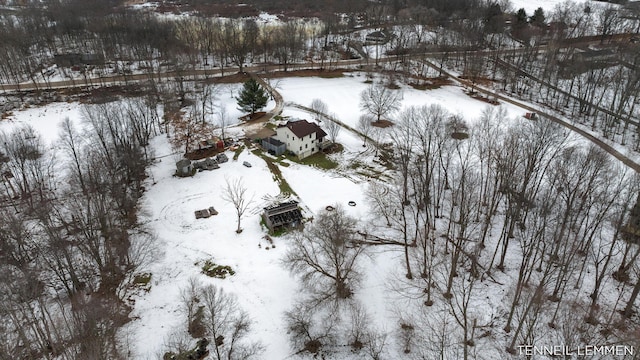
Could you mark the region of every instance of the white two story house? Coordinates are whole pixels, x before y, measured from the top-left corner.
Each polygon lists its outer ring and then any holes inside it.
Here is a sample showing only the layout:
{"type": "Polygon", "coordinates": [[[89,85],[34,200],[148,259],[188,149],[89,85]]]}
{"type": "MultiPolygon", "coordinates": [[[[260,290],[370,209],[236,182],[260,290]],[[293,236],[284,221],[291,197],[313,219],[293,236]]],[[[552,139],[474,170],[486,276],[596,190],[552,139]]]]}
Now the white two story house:
{"type": "Polygon", "coordinates": [[[320,128],[317,124],[309,122],[305,120],[297,120],[295,121],[290,121],[276,128],[276,135],[273,137],[286,145],[287,150],[297,155],[300,160],[321,150],[325,144],[324,139],[327,135],[325,131],[320,128]]]}

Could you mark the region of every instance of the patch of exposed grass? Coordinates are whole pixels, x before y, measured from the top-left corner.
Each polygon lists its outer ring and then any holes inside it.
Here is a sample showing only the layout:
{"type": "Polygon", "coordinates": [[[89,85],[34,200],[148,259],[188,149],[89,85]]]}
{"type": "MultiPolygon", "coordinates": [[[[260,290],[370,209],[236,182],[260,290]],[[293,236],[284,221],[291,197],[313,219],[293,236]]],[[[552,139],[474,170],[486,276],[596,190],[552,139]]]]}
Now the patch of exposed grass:
{"type": "MultiPolygon", "coordinates": [[[[296,195],[296,194],[284,178],[278,166],[271,157],[267,156],[259,149],[256,149],[251,152],[255,155],[261,158],[266,162],[269,169],[273,176],[274,181],[278,184],[281,194],[287,194],[296,195]]],[[[284,165],[284,163],[280,161],[283,166],[290,166],[288,164],[284,165]]],[[[277,162],[279,160],[274,160],[277,162]]]]}
{"type": "Polygon", "coordinates": [[[130,285],[131,288],[141,289],[147,292],[151,291],[151,282],[152,274],[150,273],[141,273],[134,276],[130,285]]]}
{"type": "Polygon", "coordinates": [[[234,153],[233,160],[238,160],[239,157],[242,152],[243,150],[244,152],[245,147],[243,144],[236,149],[234,153]]]}
{"type": "Polygon", "coordinates": [[[306,165],[314,166],[325,170],[335,169],[339,164],[332,160],[323,153],[319,152],[312,155],[301,160],[298,160],[296,156],[291,155],[287,155],[287,159],[294,162],[306,165]]]}
{"type": "Polygon", "coordinates": [[[136,285],[144,285],[142,286],[149,284],[151,279],[152,275],[151,273],[142,273],[134,276],[133,283],[136,285]]]}
{"type": "Polygon", "coordinates": [[[340,78],[344,77],[344,73],[337,71],[330,71],[326,72],[320,72],[318,76],[322,78],[340,78]]]}

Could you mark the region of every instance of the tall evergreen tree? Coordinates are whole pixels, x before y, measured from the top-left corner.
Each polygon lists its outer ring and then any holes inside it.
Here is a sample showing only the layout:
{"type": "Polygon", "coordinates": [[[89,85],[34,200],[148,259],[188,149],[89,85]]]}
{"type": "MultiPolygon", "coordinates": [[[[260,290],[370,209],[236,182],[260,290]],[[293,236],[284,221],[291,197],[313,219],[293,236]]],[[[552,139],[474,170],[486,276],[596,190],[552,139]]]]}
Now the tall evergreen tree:
{"type": "Polygon", "coordinates": [[[250,112],[252,116],[256,113],[256,111],[265,107],[267,103],[268,97],[266,92],[255,79],[250,79],[244,83],[243,88],[239,96],[236,98],[239,110],[246,112],[250,112]]]}
{"type": "Polygon", "coordinates": [[[528,23],[528,16],[525,9],[523,8],[521,8],[517,11],[516,16],[516,26],[523,26],[523,25],[528,23]]]}
{"type": "Polygon", "coordinates": [[[530,19],[530,23],[535,26],[540,27],[544,27],[545,25],[545,17],[544,10],[540,7],[534,11],[534,13],[530,19]]]}

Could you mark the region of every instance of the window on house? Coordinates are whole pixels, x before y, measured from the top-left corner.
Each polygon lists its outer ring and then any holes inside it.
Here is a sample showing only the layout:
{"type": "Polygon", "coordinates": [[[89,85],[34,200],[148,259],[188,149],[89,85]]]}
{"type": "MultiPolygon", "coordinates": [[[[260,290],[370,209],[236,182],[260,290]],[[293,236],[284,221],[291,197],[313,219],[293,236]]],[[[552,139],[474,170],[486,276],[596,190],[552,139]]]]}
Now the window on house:
{"type": "Polygon", "coordinates": [[[308,144],[305,144],[305,149],[309,148],[308,147],[308,144]]]}
{"type": "Polygon", "coordinates": [[[302,146],[300,146],[300,152],[302,150],[302,146]]]}

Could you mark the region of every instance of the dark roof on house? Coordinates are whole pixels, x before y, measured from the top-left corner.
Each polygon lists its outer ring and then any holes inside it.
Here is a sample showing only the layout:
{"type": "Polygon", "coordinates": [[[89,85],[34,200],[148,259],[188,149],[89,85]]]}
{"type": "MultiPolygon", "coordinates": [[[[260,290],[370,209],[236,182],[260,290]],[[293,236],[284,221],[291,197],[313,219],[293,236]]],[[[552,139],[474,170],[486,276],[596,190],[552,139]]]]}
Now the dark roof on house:
{"type": "Polygon", "coordinates": [[[384,39],[388,36],[382,32],[380,31],[377,31],[367,34],[366,38],[384,39]]]}
{"type": "Polygon", "coordinates": [[[296,121],[292,121],[286,122],[288,123],[282,126],[285,126],[295,134],[298,138],[302,138],[310,134],[315,133],[317,138],[321,138],[327,135],[325,131],[320,128],[317,124],[309,122],[305,120],[298,120],[296,121]]]}

